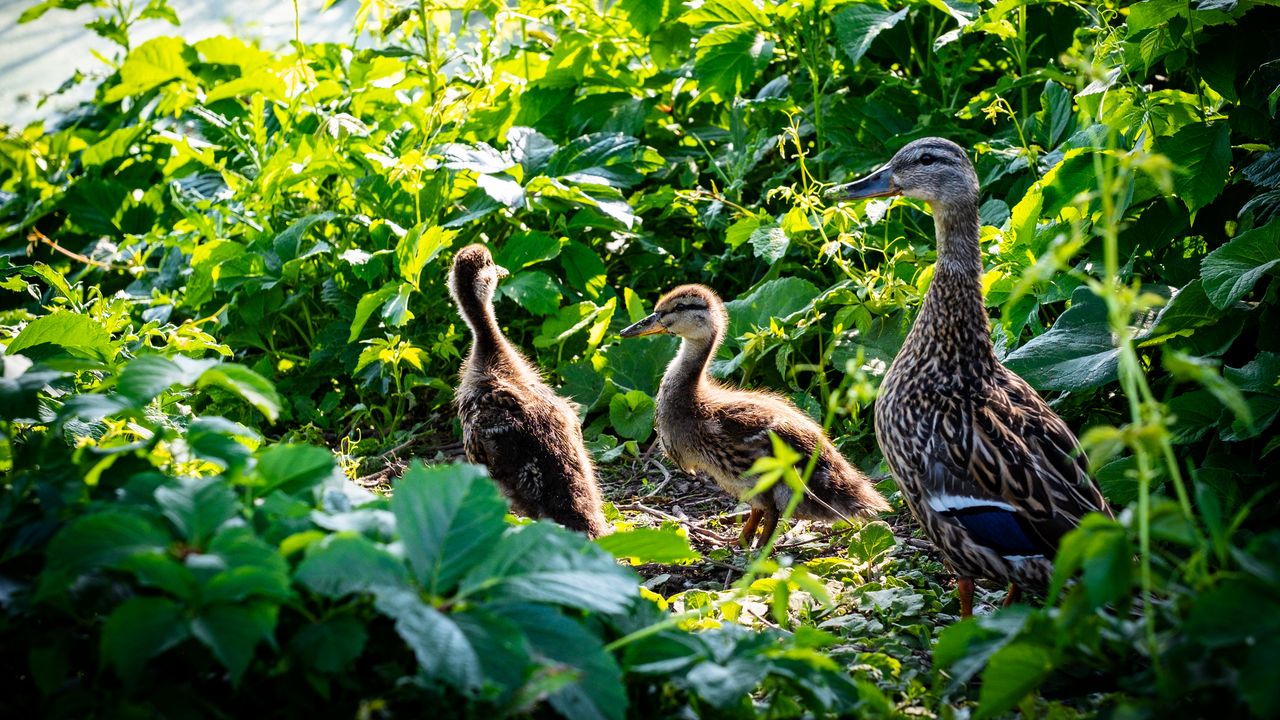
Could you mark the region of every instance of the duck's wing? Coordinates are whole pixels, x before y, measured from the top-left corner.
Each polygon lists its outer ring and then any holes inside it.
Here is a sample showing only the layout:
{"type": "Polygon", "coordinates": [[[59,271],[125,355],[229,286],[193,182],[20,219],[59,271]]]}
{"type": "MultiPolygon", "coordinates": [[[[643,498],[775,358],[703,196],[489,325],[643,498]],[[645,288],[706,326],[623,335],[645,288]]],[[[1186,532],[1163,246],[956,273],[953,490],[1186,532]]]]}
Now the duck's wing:
{"type": "Polygon", "coordinates": [[[1107,508],[1100,492],[1086,474],[1087,463],[1072,432],[1023,380],[1014,376],[1015,380],[994,384],[984,401],[970,404],[955,400],[935,416],[934,439],[926,449],[926,502],[930,511],[961,524],[974,541],[1006,556],[1053,555],[1063,535],[1075,528],[1086,513],[1107,508]]]}
{"type": "Polygon", "coordinates": [[[464,408],[463,437],[464,450],[469,461],[489,467],[491,475],[501,471],[496,465],[506,464],[516,446],[523,443],[527,434],[527,409],[517,396],[506,389],[495,387],[489,389],[479,398],[464,408]]]}

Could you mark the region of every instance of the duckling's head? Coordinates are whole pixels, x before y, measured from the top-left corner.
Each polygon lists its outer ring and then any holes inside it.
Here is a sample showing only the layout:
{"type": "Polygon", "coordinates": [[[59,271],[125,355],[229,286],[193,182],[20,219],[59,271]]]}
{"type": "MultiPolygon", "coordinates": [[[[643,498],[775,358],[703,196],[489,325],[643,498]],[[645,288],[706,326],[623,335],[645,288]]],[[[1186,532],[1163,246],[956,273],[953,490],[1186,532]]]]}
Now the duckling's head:
{"type": "Polygon", "coordinates": [[[963,203],[976,206],[979,192],[978,177],[964,149],[952,141],[936,137],[929,137],[913,141],[898,151],[887,165],[862,179],[828,190],[829,195],[844,199],[854,199],[900,195],[946,205],[963,203]]]}
{"type": "Polygon", "coordinates": [[[495,263],[489,249],[484,244],[472,244],[461,249],[455,254],[449,284],[450,292],[456,302],[461,303],[466,300],[478,300],[486,303],[491,300],[500,279],[509,275],[508,271],[495,263]]]}
{"type": "Polygon", "coordinates": [[[711,342],[718,340],[727,325],[727,313],[723,303],[713,290],[701,285],[682,285],[668,292],[658,301],[652,314],[620,331],[621,337],[635,337],[654,334],[673,334],[689,340],[711,342]]]}

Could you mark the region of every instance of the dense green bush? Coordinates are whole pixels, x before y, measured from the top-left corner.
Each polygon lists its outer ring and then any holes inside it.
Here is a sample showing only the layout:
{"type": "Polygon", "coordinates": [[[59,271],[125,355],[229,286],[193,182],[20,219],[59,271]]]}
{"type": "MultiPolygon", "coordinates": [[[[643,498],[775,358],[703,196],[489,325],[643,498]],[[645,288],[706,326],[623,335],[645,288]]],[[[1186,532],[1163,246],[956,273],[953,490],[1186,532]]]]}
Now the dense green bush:
{"type": "Polygon", "coordinates": [[[66,117],[7,131],[0,143],[0,337],[5,346],[0,434],[0,605],[8,702],[45,714],[201,712],[374,713],[449,703],[459,714],[551,708],[569,716],[691,712],[703,715],[936,712],[1094,712],[1275,715],[1280,696],[1266,671],[1280,656],[1276,415],[1280,413],[1277,265],[1280,261],[1280,8],[1269,2],[1149,0],[1128,4],[708,0],[693,7],[674,2],[362,3],[353,42],[269,53],[234,38],[129,40],[129,27],[173,15],[162,0],[143,6],[73,0],[41,3],[25,15],[88,4],[105,8],[94,29],[122,46],[110,73],[91,79],[95,99],[66,117]],[[740,383],[778,388],[816,416],[829,409],[838,445],[862,467],[878,466],[868,408],[930,281],[934,253],[926,207],[908,199],[827,206],[820,186],[869,171],[911,138],[942,134],[972,147],[982,184],[987,296],[999,352],[1077,428],[1119,521],[1091,518],[1059,554],[1061,591],[1047,609],[1015,608],[938,631],[951,607],[936,564],[897,545],[877,523],[802,565],[754,564],[736,590],[656,598],[682,611],[671,621],[600,548],[543,524],[507,527],[494,489],[469,467],[411,469],[390,501],[354,491],[343,473],[427,431],[451,432],[451,385],[466,339],[442,285],[452,248],[480,239],[511,272],[497,306],[508,332],[582,408],[588,441],[605,467],[650,440],[656,383],[673,345],[619,342],[615,333],[675,282],[706,281],[730,300],[731,338],[713,370],[740,383]]]}

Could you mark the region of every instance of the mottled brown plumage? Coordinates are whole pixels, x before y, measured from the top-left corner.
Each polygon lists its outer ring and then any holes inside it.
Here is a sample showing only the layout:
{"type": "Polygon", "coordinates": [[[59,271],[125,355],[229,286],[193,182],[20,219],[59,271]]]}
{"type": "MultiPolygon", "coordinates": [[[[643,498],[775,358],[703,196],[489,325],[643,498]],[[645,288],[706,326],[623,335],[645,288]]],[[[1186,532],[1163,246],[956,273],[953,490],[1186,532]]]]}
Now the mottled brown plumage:
{"type": "Polygon", "coordinates": [[[609,527],[601,511],[601,496],[590,457],[584,446],[579,419],[572,406],[547,386],[533,366],[506,340],[495,319],[492,300],[498,281],[508,273],[494,262],[486,247],[476,243],[457,252],[450,277],[450,291],[474,338],[468,358],[464,361],[455,400],[463,432],[464,448],[469,461],[484,465],[509,498],[515,511],[533,517],[548,518],[593,537],[608,533],[609,527]]]}
{"type": "MultiPolygon", "coordinates": [[[[676,464],[688,472],[706,472],[732,497],[741,497],[756,484],[755,477],[743,477],[757,459],[774,454],[769,432],[773,432],[804,457],[797,467],[802,471],[815,447],[820,447],[817,464],[796,514],[797,518],[828,521],[865,515],[890,509],[868,479],[845,460],[826,437],[820,426],[783,397],[768,392],[736,390],[725,386],[708,377],[705,368],[723,339],[727,325],[726,309],[717,294],[702,285],[684,285],[669,292],[658,302],[652,315],[621,331],[624,338],[665,332],[682,337],[681,349],[664,374],[657,399],[657,431],[664,453],[676,464]]],[[[788,504],[792,491],[782,482],[749,500],[753,509],[744,526],[740,542],[746,545],[763,519],[758,542],[762,544],[774,533],[781,510],[788,504]]]]}
{"type": "Polygon", "coordinates": [[[881,171],[833,191],[849,199],[900,194],[928,201],[935,217],[939,256],[923,307],[902,348],[885,377],[875,408],[876,436],[909,507],[960,578],[961,614],[971,614],[973,577],[984,577],[1011,583],[1010,601],[1019,584],[1043,590],[1050,580],[1053,556],[1063,535],[1091,511],[1110,512],[1097,486],[1087,477],[1087,463],[1074,434],[1026,382],[1000,364],[994,352],[982,295],[983,268],[979,243],[978,180],[967,154],[957,145],[941,138],[925,138],[906,145],[881,171]]]}

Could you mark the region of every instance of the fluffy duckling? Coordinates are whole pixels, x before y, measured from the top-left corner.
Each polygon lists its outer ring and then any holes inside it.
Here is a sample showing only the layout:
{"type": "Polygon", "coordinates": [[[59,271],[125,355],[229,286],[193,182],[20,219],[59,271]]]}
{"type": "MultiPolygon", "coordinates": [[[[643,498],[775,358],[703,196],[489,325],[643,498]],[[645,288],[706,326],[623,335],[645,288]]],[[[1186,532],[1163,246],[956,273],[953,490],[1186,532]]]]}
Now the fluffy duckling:
{"type": "MultiPolygon", "coordinates": [[[[680,350],[665,372],[657,398],[657,431],[666,456],[688,472],[705,471],[730,495],[739,499],[756,484],[754,478],[744,476],[758,458],[772,455],[771,430],[805,458],[797,466],[802,471],[815,447],[819,447],[819,457],[804,499],[797,505],[797,518],[830,521],[888,510],[889,506],[865,476],[848,463],[825,436],[821,427],[786,399],[771,393],[728,388],[708,376],[707,366],[725,336],[728,318],[724,304],[712,290],[699,284],[676,287],[658,301],[654,313],[621,331],[623,338],[665,333],[682,337],[680,350]]],[[[748,546],[759,525],[758,547],[768,541],[791,497],[791,490],[781,482],[766,492],[749,499],[752,509],[741,531],[740,544],[748,546]]]]}
{"type": "Polygon", "coordinates": [[[499,280],[509,273],[496,264],[485,245],[473,244],[456,252],[449,282],[450,292],[473,337],[470,353],[462,365],[460,382],[455,395],[468,460],[486,466],[491,476],[510,498],[514,510],[531,517],[548,518],[593,538],[608,533],[609,527],[601,511],[601,496],[590,457],[584,446],[579,419],[572,406],[544,383],[539,373],[507,340],[497,324],[492,301],[499,280]]]}
{"type": "Polygon", "coordinates": [[[1044,590],[1052,575],[1052,561],[1061,538],[1089,512],[1110,512],[1100,491],[1087,474],[1087,462],[1072,431],[1025,381],[1004,367],[995,356],[982,295],[983,266],[979,241],[979,182],[971,162],[962,147],[942,138],[924,138],[904,146],[885,167],[865,178],[831,191],[847,199],[899,195],[922,199],[932,207],[939,250],[933,278],[917,320],[884,379],[875,408],[876,435],[890,469],[902,489],[909,507],[960,579],[957,584],[962,616],[972,615],[973,578],[984,577],[1011,584],[1005,605],[1016,599],[1020,585],[1044,590]]]}

